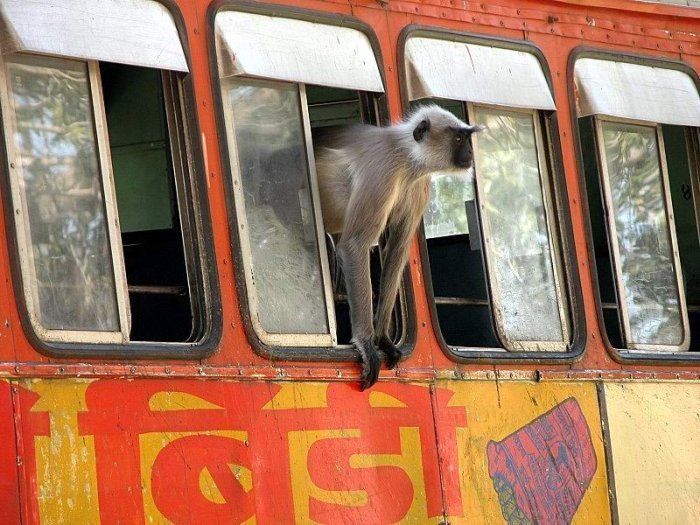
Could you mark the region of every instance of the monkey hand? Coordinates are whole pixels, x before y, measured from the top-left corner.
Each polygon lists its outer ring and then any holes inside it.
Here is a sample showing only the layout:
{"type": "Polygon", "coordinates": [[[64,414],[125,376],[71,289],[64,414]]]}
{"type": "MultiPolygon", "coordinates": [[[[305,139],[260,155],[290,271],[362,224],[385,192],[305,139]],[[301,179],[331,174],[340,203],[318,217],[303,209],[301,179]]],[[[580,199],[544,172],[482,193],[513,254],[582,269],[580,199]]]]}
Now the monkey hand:
{"type": "Polygon", "coordinates": [[[394,369],[402,357],[402,353],[392,342],[386,335],[383,335],[375,337],[375,345],[384,353],[387,366],[390,369],[394,369]]]}
{"type": "Polygon", "coordinates": [[[361,390],[365,390],[373,385],[377,382],[381,364],[380,354],[370,340],[354,342],[360,356],[362,364],[361,383],[361,390]]]}

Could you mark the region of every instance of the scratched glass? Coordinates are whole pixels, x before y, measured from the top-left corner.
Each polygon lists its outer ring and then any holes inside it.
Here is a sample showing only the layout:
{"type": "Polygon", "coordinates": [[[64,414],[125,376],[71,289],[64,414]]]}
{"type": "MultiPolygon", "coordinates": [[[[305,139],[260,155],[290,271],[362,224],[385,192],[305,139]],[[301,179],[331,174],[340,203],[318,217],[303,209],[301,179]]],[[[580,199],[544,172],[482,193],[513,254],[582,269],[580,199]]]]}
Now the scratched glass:
{"type": "Polygon", "coordinates": [[[602,129],[616,235],[623,292],[629,323],[628,344],[680,345],[683,338],[683,331],[680,301],[673,255],[659,159],[659,151],[655,127],[603,122],[602,129]]]}
{"type": "Polygon", "coordinates": [[[542,175],[539,167],[537,145],[532,114],[476,107],[474,113],[475,123],[486,126],[487,130],[474,136],[478,146],[475,153],[476,175],[483,190],[482,219],[488,222],[487,256],[490,263],[494,306],[505,337],[510,341],[564,342],[564,332],[560,313],[561,301],[555,281],[554,258],[551,248],[544,201],[542,175]]]}
{"type": "Polygon", "coordinates": [[[11,103],[14,109],[14,145],[19,155],[18,166],[13,170],[22,203],[14,203],[22,212],[18,219],[24,222],[24,238],[18,239],[27,250],[31,268],[30,275],[23,275],[25,285],[33,296],[39,321],[45,329],[88,331],[119,331],[119,319],[102,184],[96,144],[87,67],[83,62],[43,58],[17,58],[7,64],[11,103]]]}
{"type": "Polygon", "coordinates": [[[240,82],[224,91],[231,108],[246,217],[246,229],[251,252],[251,269],[258,303],[256,315],[263,329],[268,333],[291,334],[327,334],[329,329],[310,185],[309,173],[298,86],[279,83],[249,84],[240,82]]]}
{"type": "Polygon", "coordinates": [[[474,181],[470,170],[466,170],[462,173],[444,173],[440,172],[431,174],[430,189],[430,199],[424,215],[425,234],[427,238],[432,238],[464,234],[469,233],[466,209],[466,202],[474,199],[474,181]]]}

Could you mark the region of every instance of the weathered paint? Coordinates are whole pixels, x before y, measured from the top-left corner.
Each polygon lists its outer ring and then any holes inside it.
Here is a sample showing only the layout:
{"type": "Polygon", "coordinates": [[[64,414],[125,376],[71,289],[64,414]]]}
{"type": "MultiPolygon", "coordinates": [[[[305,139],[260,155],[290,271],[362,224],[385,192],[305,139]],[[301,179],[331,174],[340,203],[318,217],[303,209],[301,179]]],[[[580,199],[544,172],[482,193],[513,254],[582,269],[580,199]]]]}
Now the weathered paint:
{"type": "Polygon", "coordinates": [[[18,523],[20,515],[20,499],[18,475],[17,450],[16,445],[18,437],[15,431],[11,386],[8,381],[0,380],[0,510],[0,523],[18,523]]]}
{"type": "Polygon", "coordinates": [[[24,444],[19,452],[25,463],[26,514],[30,523],[193,523],[219,521],[229,523],[440,523],[446,516],[450,523],[610,523],[605,454],[595,384],[468,381],[439,381],[435,384],[381,383],[365,393],[346,383],[285,382],[279,383],[196,380],[84,380],[36,379],[17,382],[19,418],[24,444]]]}
{"type": "Polygon", "coordinates": [[[666,523],[683,524],[700,523],[700,383],[607,383],[604,387],[605,402],[608,419],[619,520],[621,524],[655,524],[666,523]]]}
{"type": "MultiPolygon", "coordinates": [[[[32,497],[26,502],[31,522],[52,523],[195,523],[217,521],[239,523],[332,522],[337,521],[383,523],[429,523],[441,520],[442,508],[431,391],[427,385],[387,383],[363,394],[347,383],[297,383],[231,382],[196,380],[132,380],[37,380],[20,382],[20,422],[25,445],[21,452],[29,466],[25,482],[32,497]]],[[[465,425],[463,410],[443,405],[442,409],[465,425]]],[[[452,393],[441,388],[440,400],[447,402],[452,393]]]]}
{"type": "Polygon", "coordinates": [[[450,523],[492,523],[529,524],[572,523],[577,524],[610,523],[610,513],[605,456],[596,389],[593,383],[480,382],[453,382],[445,383],[445,387],[454,393],[447,406],[464,408],[468,426],[457,428],[456,447],[449,432],[451,415],[436,406],[440,458],[443,464],[443,484],[450,523]]]}

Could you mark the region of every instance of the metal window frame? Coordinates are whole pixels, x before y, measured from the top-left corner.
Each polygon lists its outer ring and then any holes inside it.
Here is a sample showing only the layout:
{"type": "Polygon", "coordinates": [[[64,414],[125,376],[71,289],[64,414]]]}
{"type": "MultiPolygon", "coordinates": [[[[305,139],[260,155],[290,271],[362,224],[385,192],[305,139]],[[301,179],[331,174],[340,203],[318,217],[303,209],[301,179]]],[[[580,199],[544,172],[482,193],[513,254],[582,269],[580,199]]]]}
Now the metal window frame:
{"type": "MultiPolygon", "coordinates": [[[[578,189],[581,199],[586,242],[587,246],[594,246],[591,213],[588,203],[589,192],[586,185],[586,173],[584,167],[584,153],[582,149],[579,121],[576,105],[576,90],[574,78],[575,63],[580,58],[590,57],[616,61],[621,61],[681,70],[692,78],[698,90],[700,91],[700,78],[694,68],[684,61],[657,56],[620,51],[587,45],[581,45],[571,50],[568,57],[566,74],[567,92],[577,174],[578,189]]],[[[590,269],[594,294],[597,326],[608,355],[616,362],[622,364],[670,365],[683,366],[700,362],[700,352],[655,352],[631,351],[624,347],[620,348],[611,342],[606,327],[600,284],[598,277],[599,273],[594,251],[589,248],[586,262],[590,269]]]]}
{"type": "Polygon", "coordinates": [[[171,164],[173,169],[173,179],[180,233],[182,238],[187,285],[192,321],[192,330],[186,342],[198,341],[204,335],[206,328],[205,311],[210,291],[208,281],[203,275],[200,268],[201,263],[198,254],[203,253],[202,239],[198,233],[201,229],[201,225],[197,224],[194,208],[196,200],[193,196],[191,175],[196,171],[189,153],[191,148],[187,139],[189,135],[188,125],[183,97],[182,78],[176,73],[166,70],[161,70],[162,86],[171,164]]]}
{"type": "Polygon", "coordinates": [[[222,98],[227,132],[226,139],[228,143],[238,234],[242,254],[243,270],[245,275],[248,306],[250,311],[250,320],[257,335],[264,344],[290,346],[325,346],[332,347],[337,345],[336,325],[333,296],[325,238],[320,209],[320,200],[311,135],[311,131],[305,85],[300,83],[257,79],[242,76],[221,79],[221,90],[238,85],[248,85],[263,86],[275,88],[281,86],[295,86],[303,130],[307,175],[311,196],[317,245],[317,256],[321,271],[328,333],[319,334],[307,333],[276,333],[266,331],[258,319],[259,306],[257,289],[253,275],[252,254],[248,233],[245,203],[239,158],[239,153],[235,135],[236,124],[231,105],[222,91],[222,98]]]}
{"type": "Polygon", "coordinates": [[[696,220],[696,224],[698,232],[698,237],[700,240],[700,128],[686,128],[686,146],[688,153],[688,157],[693,200],[696,220]]]}
{"type": "MultiPolygon", "coordinates": [[[[194,231],[194,238],[188,241],[196,259],[196,279],[199,287],[197,297],[200,316],[198,330],[188,342],[132,341],[125,343],[106,343],[50,342],[40,338],[32,326],[25,298],[18,249],[14,229],[18,218],[12,208],[7,142],[0,124],[0,186],[3,202],[3,210],[10,252],[11,278],[16,291],[15,302],[24,333],[32,347],[41,354],[54,358],[96,358],[116,361],[150,359],[166,359],[189,360],[206,358],[217,351],[223,329],[223,316],[219,282],[218,264],[214,249],[212,218],[209,212],[209,175],[205,156],[206,138],[199,124],[193,77],[192,73],[185,75],[176,75],[179,101],[176,110],[182,125],[180,132],[184,158],[179,161],[187,171],[187,180],[183,197],[189,199],[187,208],[194,231]]],[[[173,18],[189,65],[191,61],[187,29],[183,15],[176,0],[156,0],[169,10],[173,18]]],[[[4,118],[0,107],[0,120],[4,118]]]]}
{"type": "MultiPolygon", "coordinates": [[[[546,159],[552,182],[552,195],[555,206],[556,221],[554,225],[562,255],[561,266],[564,279],[562,283],[569,309],[571,341],[567,352],[508,352],[501,348],[491,347],[457,346],[448,344],[441,331],[431,276],[430,263],[424,229],[420,228],[419,234],[420,240],[419,244],[423,277],[434,333],[442,351],[451,360],[459,363],[510,364],[551,364],[570,363],[581,358],[585,351],[587,339],[587,326],[575,247],[562,150],[557,112],[540,112],[547,134],[545,138],[548,145],[546,159]]],[[[530,41],[454,30],[441,27],[413,24],[403,28],[399,36],[397,61],[402,109],[409,111],[409,101],[405,67],[405,44],[408,39],[417,36],[423,36],[523,50],[535,55],[541,66],[550,89],[552,89],[552,75],[545,55],[537,45],[530,41]]]]}
{"type": "Polygon", "coordinates": [[[682,352],[688,350],[690,342],[690,331],[676,231],[668,175],[668,170],[663,136],[661,124],[653,122],[602,115],[594,115],[594,122],[597,150],[598,167],[601,174],[603,194],[605,206],[605,220],[608,232],[608,243],[612,249],[612,254],[619,311],[621,316],[623,340],[630,352],[646,351],[661,352],[682,352]],[[676,276],[676,286],[679,302],[678,306],[681,314],[682,339],[679,345],[667,345],[630,342],[631,332],[626,294],[622,285],[623,277],[620,255],[620,248],[617,241],[617,230],[614,217],[610,175],[607,165],[607,156],[603,139],[603,126],[605,122],[649,128],[655,130],[656,140],[656,150],[663,196],[663,202],[671,248],[673,265],[676,276]]]}
{"type": "MultiPolygon", "coordinates": [[[[490,289],[489,297],[493,307],[493,315],[498,336],[507,351],[525,351],[564,352],[568,350],[570,343],[570,332],[567,300],[562,293],[562,278],[561,257],[552,226],[553,204],[551,193],[549,172],[544,156],[545,150],[543,134],[538,109],[510,108],[499,106],[466,102],[469,122],[475,123],[475,110],[481,108],[503,113],[513,113],[531,116],[535,138],[535,144],[539,173],[540,190],[542,195],[552,270],[563,341],[528,341],[515,340],[508,337],[505,330],[501,304],[498,300],[499,294],[499,284],[493,276],[495,272],[491,239],[491,226],[485,214],[485,199],[483,182],[478,174],[478,167],[475,163],[475,183],[483,240],[483,245],[486,264],[488,285],[490,289]]],[[[475,134],[472,141],[475,159],[479,148],[479,135],[475,134]]]]}
{"type": "MultiPolygon", "coordinates": [[[[214,91],[214,99],[217,127],[219,134],[225,192],[232,251],[235,265],[235,281],[243,324],[249,344],[254,352],[265,359],[297,361],[353,362],[358,360],[358,354],[353,345],[288,347],[283,345],[270,345],[262,342],[253,328],[247,301],[242,296],[246,291],[246,281],[242,269],[242,255],[231,181],[229,153],[225,139],[226,131],[221,90],[217,87],[214,91]]],[[[215,21],[217,13],[227,10],[234,10],[300,19],[331,25],[355,28],[363,32],[369,38],[384,86],[384,93],[372,94],[371,106],[376,112],[376,124],[385,125],[390,122],[387,102],[385,69],[379,41],[372,27],[356,18],[347,15],[328,13],[286,5],[261,3],[245,0],[214,0],[207,10],[208,52],[210,75],[213,86],[219,86],[220,81],[217,58],[215,21]]],[[[417,338],[416,307],[410,265],[406,265],[403,276],[401,294],[402,334],[397,346],[405,358],[413,351],[417,338]]]]}
{"type": "Polygon", "coordinates": [[[0,57],[0,92],[1,102],[7,113],[3,121],[10,166],[9,177],[12,196],[13,212],[20,219],[15,221],[15,234],[23,283],[24,296],[31,325],[38,336],[43,340],[51,342],[98,343],[115,344],[128,342],[131,323],[126,274],[120,238],[119,220],[117,210],[105,110],[102,97],[101,80],[98,62],[45,56],[21,55],[20,63],[34,63],[45,66],[66,63],[81,64],[85,66],[90,94],[91,117],[94,130],[94,136],[105,214],[105,220],[110,247],[111,261],[120,331],[46,329],[41,323],[37,297],[35,269],[33,262],[33,251],[27,243],[31,243],[28,228],[25,203],[19,181],[22,169],[21,157],[14,140],[16,109],[12,100],[12,90],[6,69],[9,63],[17,62],[0,57]]]}

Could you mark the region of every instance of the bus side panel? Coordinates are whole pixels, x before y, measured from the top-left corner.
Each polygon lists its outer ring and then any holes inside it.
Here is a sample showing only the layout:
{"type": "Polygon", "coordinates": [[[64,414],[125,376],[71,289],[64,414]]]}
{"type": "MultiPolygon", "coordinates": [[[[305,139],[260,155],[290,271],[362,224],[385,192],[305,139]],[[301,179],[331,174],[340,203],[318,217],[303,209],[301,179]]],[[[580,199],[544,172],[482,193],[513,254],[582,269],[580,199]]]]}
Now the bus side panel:
{"type": "Polygon", "coordinates": [[[451,391],[452,395],[447,407],[461,407],[467,415],[466,427],[455,428],[451,423],[451,416],[438,406],[436,416],[446,509],[450,523],[537,523],[541,525],[566,523],[579,524],[607,524],[611,522],[605,451],[596,387],[595,383],[502,381],[449,381],[440,384],[440,389],[451,391]]]}
{"type": "Polygon", "coordinates": [[[0,380],[0,501],[0,524],[14,524],[20,522],[18,466],[18,459],[16,444],[15,424],[13,414],[12,389],[11,382],[4,380],[0,380]]]}
{"type": "MultiPolygon", "coordinates": [[[[44,379],[21,381],[21,431],[27,465],[25,485],[32,488],[28,513],[31,523],[259,523],[393,523],[403,519],[413,523],[438,522],[443,513],[432,404],[450,401],[451,391],[433,391],[430,386],[405,383],[379,383],[371,391],[359,392],[355,383],[234,382],[174,378],[125,380],[44,379]]],[[[464,426],[466,420],[463,408],[438,405],[454,425],[464,426]]]]}
{"type": "Polygon", "coordinates": [[[667,523],[700,523],[700,383],[606,383],[604,387],[605,402],[610,435],[610,443],[620,523],[650,524],[667,523]]]}

